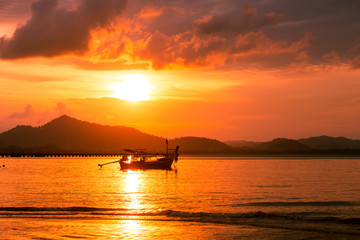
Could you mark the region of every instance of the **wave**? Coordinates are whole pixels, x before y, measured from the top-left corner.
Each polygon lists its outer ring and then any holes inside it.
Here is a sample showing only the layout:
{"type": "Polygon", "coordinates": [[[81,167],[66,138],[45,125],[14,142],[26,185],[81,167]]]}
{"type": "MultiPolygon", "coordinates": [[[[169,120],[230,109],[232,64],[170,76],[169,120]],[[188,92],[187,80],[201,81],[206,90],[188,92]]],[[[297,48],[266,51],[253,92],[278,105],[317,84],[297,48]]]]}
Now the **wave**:
{"type": "Polygon", "coordinates": [[[254,226],[257,227],[281,229],[319,232],[331,234],[342,234],[360,237],[360,218],[342,218],[329,216],[319,217],[314,217],[312,212],[294,213],[268,213],[260,211],[256,212],[238,213],[214,213],[198,212],[194,213],[190,212],[174,211],[169,210],[164,212],[163,212],[166,216],[178,218],[182,221],[190,221],[206,223],[229,224],[254,226]]]}
{"type": "Polygon", "coordinates": [[[43,214],[50,214],[57,215],[61,213],[75,214],[80,213],[102,215],[113,215],[124,216],[128,215],[135,216],[162,216],[187,219],[191,218],[222,219],[277,219],[300,220],[318,222],[329,222],[349,224],[356,224],[360,225],[360,218],[342,218],[331,216],[331,212],[322,212],[321,215],[327,215],[329,216],[322,217],[316,216],[316,213],[312,212],[268,212],[258,211],[252,212],[230,213],[197,212],[191,212],[171,210],[153,211],[147,211],[137,212],[132,209],[118,208],[107,208],[85,207],[0,207],[0,215],[15,215],[19,213],[24,215],[43,214]]]}
{"type": "Polygon", "coordinates": [[[294,186],[292,185],[254,185],[254,187],[263,188],[289,188],[294,186]]]}
{"type": "Polygon", "coordinates": [[[19,212],[87,212],[108,211],[125,211],[129,209],[121,208],[106,208],[86,207],[0,207],[0,211],[19,212]]]}
{"type": "MultiPolygon", "coordinates": [[[[272,202],[263,201],[259,202],[253,202],[234,204],[230,207],[244,207],[248,206],[259,207],[299,207],[303,206],[316,207],[345,207],[360,206],[360,202],[348,201],[291,201],[293,202],[280,201],[272,202]]],[[[87,207],[0,207],[0,212],[4,211],[13,212],[85,212],[89,213],[94,212],[124,212],[129,211],[132,209],[124,208],[109,208],[87,207]]]]}
{"type": "Polygon", "coordinates": [[[271,207],[296,207],[300,206],[321,207],[337,207],[356,206],[360,206],[360,202],[342,201],[294,201],[292,202],[255,202],[236,204],[232,205],[233,207],[250,206],[271,207]]]}
{"type": "Polygon", "coordinates": [[[280,213],[268,213],[260,211],[255,212],[239,213],[218,213],[196,212],[188,212],[167,210],[162,212],[164,215],[173,217],[188,218],[212,218],[217,219],[215,218],[221,219],[225,218],[230,219],[280,219],[295,220],[299,220],[317,222],[325,222],[329,223],[330,222],[336,223],[355,224],[360,225],[360,218],[350,218],[326,217],[310,217],[314,214],[312,212],[308,212],[280,213]]]}
{"type": "Polygon", "coordinates": [[[71,219],[78,218],[82,219],[111,220],[139,220],[162,221],[181,221],[202,223],[221,224],[244,225],[261,227],[299,230],[346,234],[360,236],[360,218],[354,217],[344,218],[336,217],[329,212],[324,212],[320,215],[314,214],[314,212],[265,212],[261,211],[236,213],[191,212],[171,210],[151,211],[145,211],[137,212],[131,209],[113,208],[79,207],[19,207],[0,207],[0,218],[34,218],[71,219]]]}

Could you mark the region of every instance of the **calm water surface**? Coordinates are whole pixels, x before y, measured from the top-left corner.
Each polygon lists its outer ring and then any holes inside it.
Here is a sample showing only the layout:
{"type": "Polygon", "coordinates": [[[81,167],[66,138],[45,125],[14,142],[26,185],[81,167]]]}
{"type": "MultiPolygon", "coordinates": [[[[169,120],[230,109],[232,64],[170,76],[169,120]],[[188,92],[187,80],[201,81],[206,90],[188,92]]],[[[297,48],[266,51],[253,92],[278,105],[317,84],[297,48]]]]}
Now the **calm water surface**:
{"type": "Polygon", "coordinates": [[[0,168],[0,239],[200,239],[360,239],[360,158],[270,158],[214,157],[181,157],[174,170],[120,171],[118,164],[108,165],[99,170],[96,164],[116,160],[111,158],[0,158],[0,165],[7,165],[0,168]]]}

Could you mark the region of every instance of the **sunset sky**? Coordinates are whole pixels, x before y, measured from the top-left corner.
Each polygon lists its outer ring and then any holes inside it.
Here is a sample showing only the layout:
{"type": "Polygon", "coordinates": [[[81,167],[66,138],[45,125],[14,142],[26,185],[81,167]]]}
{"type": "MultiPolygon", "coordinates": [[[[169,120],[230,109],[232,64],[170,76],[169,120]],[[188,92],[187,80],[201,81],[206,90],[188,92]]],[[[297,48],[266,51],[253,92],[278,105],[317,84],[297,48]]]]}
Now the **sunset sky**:
{"type": "Polygon", "coordinates": [[[82,120],[104,124],[130,126],[154,135],[171,138],[185,136],[194,136],[214,138],[221,140],[243,140],[266,141],[279,137],[298,138],[323,135],[338,136],[360,139],[360,1],[355,0],[179,0],[19,0],[0,0],[0,133],[21,124],[39,126],[63,114],[82,120]]]}

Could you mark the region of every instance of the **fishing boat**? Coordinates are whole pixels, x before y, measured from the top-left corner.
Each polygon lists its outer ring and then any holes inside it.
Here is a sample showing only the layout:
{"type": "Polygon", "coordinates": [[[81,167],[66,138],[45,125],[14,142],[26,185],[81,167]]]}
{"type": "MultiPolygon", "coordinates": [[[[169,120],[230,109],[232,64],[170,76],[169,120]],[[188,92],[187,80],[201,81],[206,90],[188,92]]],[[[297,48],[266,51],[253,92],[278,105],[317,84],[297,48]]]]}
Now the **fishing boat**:
{"type": "Polygon", "coordinates": [[[119,160],[102,164],[97,164],[101,168],[105,165],[113,163],[119,163],[122,170],[126,170],[127,169],[131,170],[146,169],[171,169],[173,163],[178,161],[179,152],[179,145],[174,149],[166,149],[166,153],[147,153],[142,149],[138,149],[134,150],[130,149],[124,149],[125,153],[121,156],[119,160]]]}

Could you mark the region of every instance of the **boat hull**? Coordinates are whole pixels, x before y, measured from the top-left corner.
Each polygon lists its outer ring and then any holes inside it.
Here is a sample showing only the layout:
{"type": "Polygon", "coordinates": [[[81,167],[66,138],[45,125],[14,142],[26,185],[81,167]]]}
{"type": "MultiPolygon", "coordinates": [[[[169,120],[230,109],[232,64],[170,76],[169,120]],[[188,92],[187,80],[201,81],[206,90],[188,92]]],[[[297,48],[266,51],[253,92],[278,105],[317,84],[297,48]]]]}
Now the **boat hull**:
{"type": "Polygon", "coordinates": [[[167,169],[167,170],[171,169],[172,164],[174,160],[175,159],[163,159],[161,160],[148,162],[144,162],[136,161],[128,163],[126,162],[120,162],[121,169],[128,169],[132,170],[143,169],[167,169]]]}

